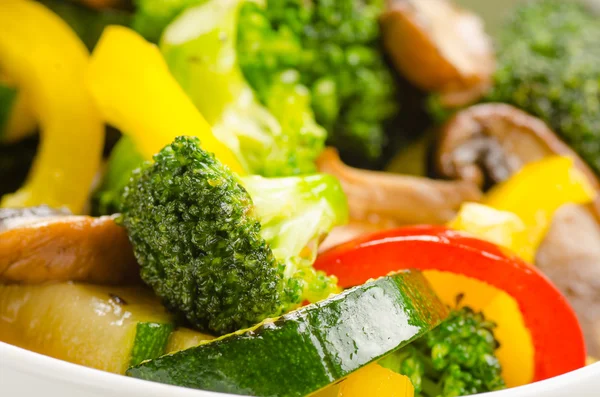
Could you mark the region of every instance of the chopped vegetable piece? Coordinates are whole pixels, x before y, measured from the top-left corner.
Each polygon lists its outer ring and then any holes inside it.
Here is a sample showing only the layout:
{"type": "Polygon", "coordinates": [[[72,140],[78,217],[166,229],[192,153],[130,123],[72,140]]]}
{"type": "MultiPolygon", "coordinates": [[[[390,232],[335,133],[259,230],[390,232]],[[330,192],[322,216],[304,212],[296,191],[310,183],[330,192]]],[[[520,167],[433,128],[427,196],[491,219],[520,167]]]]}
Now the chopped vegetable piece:
{"type": "Polygon", "coordinates": [[[445,306],[438,300],[425,279],[419,272],[405,271],[367,283],[315,304],[309,305],[276,319],[268,320],[253,328],[237,332],[183,351],[146,362],[127,371],[128,376],[181,386],[221,392],[260,396],[303,397],[341,379],[384,355],[388,354],[426,333],[441,322],[448,314],[445,306]],[[282,375],[290,372],[294,377],[282,375]]]}
{"type": "Polygon", "coordinates": [[[441,92],[443,102],[449,106],[457,107],[474,102],[484,95],[491,85],[492,75],[495,69],[495,61],[492,43],[484,31],[483,22],[477,15],[459,7],[448,0],[397,0],[389,2],[390,6],[381,18],[384,42],[396,66],[412,82],[423,89],[432,91],[441,92]]]}
{"type": "Polygon", "coordinates": [[[41,213],[37,210],[26,209],[22,210],[0,209],[0,283],[38,283],[62,281],[79,281],[103,284],[139,284],[139,269],[125,230],[114,223],[114,217],[93,218],[86,216],[74,216],[58,212],[41,213]]]}
{"type": "Polygon", "coordinates": [[[135,338],[131,352],[131,359],[129,365],[132,366],[138,365],[143,361],[161,356],[166,352],[166,347],[173,329],[173,324],[165,324],[153,322],[138,322],[136,327],[135,338]]]}
{"type": "Polygon", "coordinates": [[[402,269],[411,268],[453,273],[482,281],[503,291],[516,300],[534,345],[535,357],[535,382],[565,373],[584,366],[586,354],[583,335],[575,314],[561,294],[539,271],[498,248],[494,244],[437,226],[424,226],[399,229],[372,234],[338,246],[320,255],[315,264],[316,268],[337,276],[341,286],[347,287],[360,284],[369,279],[402,269]],[[378,258],[374,263],[371,258],[378,258]]]}
{"type": "Polygon", "coordinates": [[[89,58],[86,48],[73,31],[61,19],[39,3],[26,0],[5,0],[0,3],[0,68],[31,101],[31,106],[39,120],[42,137],[35,163],[24,186],[14,194],[5,196],[0,204],[5,207],[22,207],[45,204],[55,207],[68,206],[75,214],[83,211],[93,180],[99,168],[103,145],[104,127],[84,85],[84,75],[89,58]]]}
{"type": "Polygon", "coordinates": [[[585,175],[575,167],[573,158],[553,156],[526,165],[513,176],[503,183],[494,187],[484,198],[483,203],[497,209],[517,214],[524,223],[527,229],[525,236],[527,240],[520,250],[522,257],[531,263],[535,257],[535,253],[550,226],[555,211],[561,206],[568,203],[583,204],[592,202],[596,196],[596,192],[585,175]]]}
{"type": "Polygon", "coordinates": [[[483,313],[478,313],[467,307],[463,307],[452,311],[449,318],[422,338],[380,360],[380,364],[398,373],[408,376],[415,388],[416,395],[426,397],[447,397],[464,396],[503,389],[507,386],[501,376],[501,366],[495,354],[499,344],[494,337],[495,324],[484,317],[483,313]]]}
{"type": "Polygon", "coordinates": [[[190,323],[201,330],[222,334],[253,325],[268,317],[276,316],[299,305],[305,300],[317,301],[338,290],[335,278],[326,277],[312,268],[319,242],[335,226],[347,221],[347,204],[339,183],[334,177],[322,174],[300,177],[274,178],[270,179],[257,176],[239,177],[201,148],[197,138],[179,137],[155,156],[155,163],[149,163],[130,180],[123,197],[122,221],[127,230],[141,268],[141,276],[163,300],[168,308],[185,316],[190,323]]]}
{"type": "Polygon", "coordinates": [[[363,397],[367,396],[388,397],[414,397],[414,388],[409,379],[405,376],[383,367],[375,363],[366,366],[349,375],[346,379],[311,396],[312,397],[363,397]]]}
{"type": "Polygon", "coordinates": [[[449,179],[458,179],[472,182],[485,189],[504,181],[526,164],[554,155],[571,157],[578,168],[592,180],[596,178],[595,174],[577,154],[566,144],[541,120],[508,104],[487,103],[472,106],[458,112],[442,127],[437,146],[436,164],[437,172],[443,177],[449,179]]]}
{"type": "Polygon", "coordinates": [[[523,221],[514,213],[507,211],[500,211],[488,206],[476,203],[464,203],[461,208],[455,219],[451,221],[448,225],[452,229],[466,232],[476,237],[493,243],[511,250],[528,263],[533,263],[534,257],[531,256],[532,251],[529,245],[530,244],[527,234],[528,230],[523,221]]]}
{"type": "Polygon", "coordinates": [[[88,85],[105,120],[117,127],[132,139],[138,151],[148,160],[163,147],[171,142],[176,136],[183,135],[197,136],[201,139],[203,148],[212,153],[235,172],[244,173],[244,169],[235,156],[225,145],[214,136],[209,125],[169,72],[168,67],[157,47],[147,42],[133,31],[125,27],[111,26],[105,30],[93,54],[88,74],[88,85]]]}
{"type": "Polygon", "coordinates": [[[78,364],[115,373],[123,374],[130,365],[163,354],[172,328],[172,320],[154,296],[143,288],[121,288],[67,283],[35,286],[8,285],[0,286],[0,341],[9,343],[39,353],[78,364]]]}
{"type": "Polygon", "coordinates": [[[485,100],[511,104],[543,120],[585,160],[596,173],[600,173],[600,92],[600,47],[597,39],[600,35],[600,17],[582,3],[596,4],[595,0],[584,2],[577,1],[541,0],[533,2],[525,2],[514,10],[497,38],[497,50],[498,66],[492,91],[485,100]]]}
{"type": "Polygon", "coordinates": [[[482,194],[478,187],[473,183],[466,181],[444,181],[407,175],[399,175],[386,172],[380,172],[354,168],[348,166],[341,161],[335,149],[327,148],[319,158],[317,165],[320,172],[330,174],[339,179],[348,199],[351,220],[377,224],[383,228],[395,227],[408,224],[442,224],[453,218],[463,202],[480,200],[482,194]]]}
{"type": "Polygon", "coordinates": [[[240,12],[238,51],[243,72],[263,103],[267,103],[278,76],[291,70],[299,72],[299,80],[310,92],[312,107],[318,123],[328,130],[328,143],[338,148],[344,158],[373,163],[382,156],[386,140],[383,126],[398,114],[397,85],[390,67],[386,64],[380,43],[381,35],[379,17],[385,7],[384,0],[357,1],[353,0],[321,1],[287,0],[269,0],[259,2],[245,1],[240,12]]]}
{"type": "Polygon", "coordinates": [[[310,103],[310,97],[307,89],[299,84],[299,74],[292,71],[281,76],[271,88],[264,106],[258,101],[239,68],[236,44],[240,0],[212,0],[201,5],[187,9],[166,30],[161,40],[161,49],[174,76],[214,129],[215,134],[233,150],[247,167],[250,173],[266,176],[285,176],[315,173],[315,161],[324,147],[327,132],[315,122],[310,103]]]}
{"type": "Polygon", "coordinates": [[[164,353],[172,353],[176,352],[200,345],[202,343],[214,339],[212,335],[202,333],[186,328],[178,328],[171,333],[167,346],[164,353]]]}

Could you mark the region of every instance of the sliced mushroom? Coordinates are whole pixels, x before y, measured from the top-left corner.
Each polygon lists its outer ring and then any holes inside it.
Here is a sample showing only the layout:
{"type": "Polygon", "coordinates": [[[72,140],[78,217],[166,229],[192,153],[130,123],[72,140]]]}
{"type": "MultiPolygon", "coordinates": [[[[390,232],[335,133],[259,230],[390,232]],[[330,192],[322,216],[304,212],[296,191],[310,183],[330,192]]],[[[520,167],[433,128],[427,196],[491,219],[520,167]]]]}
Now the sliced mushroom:
{"type": "Polygon", "coordinates": [[[493,47],[490,39],[485,32],[482,20],[475,14],[460,8],[448,0],[388,0],[388,8],[381,18],[384,43],[396,67],[414,84],[427,91],[440,92],[443,105],[450,107],[459,107],[476,101],[489,89],[495,69],[495,59],[493,47]]]}
{"type": "Polygon", "coordinates": [[[334,175],[339,179],[348,198],[351,219],[378,225],[382,227],[391,227],[404,224],[415,224],[419,223],[438,224],[444,223],[453,218],[463,201],[479,201],[481,194],[480,190],[471,182],[460,181],[456,182],[448,181],[437,181],[432,179],[356,169],[342,163],[335,149],[328,148],[320,157],[317,164],[320,171],[334,175]]]}
{"type": "MultiPolygon", "coordinates": [[[[440,173],[449,178],[469,181],[479,186],[490,185],[503,181],[527,163],[552,155],[563,155],[573,158],[577,167],[585,174],[596,189],[600,189],[598,178],[588,166],[540,120],[511,106],[502,104],[485,104],[471,107],[460,112],[443,127],[437,153],[437,166],[440,173]]],[[[600,355],[600,199],[592,206],[565,205],[555,213],[551,226],[536,255],[536,265],[545,273],[570,301],[582,325],[590,353],[594,355],[600,355]]]]}
{"type": "Polygon", "coordinates": [[[553,222],[543,242],[539,247],[536,258],[536,264],[555,284],[569,300],[577,314],[584,332],[589,355],[600,356],[600,226],[588,208],[574,205],[566,205],[559,209],[553,218],[553,222]]]}
{"type": "Polygon", "coordinates": [[[41,283],[51,281],[78,281],[102,284],[130,284],[139,282],[139,270],[125,230],[116,224],[113,217],[94,218],[86,216],[74,216],[44,208],[18,210],[0,209],[0,283],[41,283]]]}
{"type": "Polygon", "coordinates": [[[585,173],[597,188],[598,182],[594,173],[544,122],[510,105],[490,103],[473,106],[459,112],[442,128],[437,147],[436,163],[437,171],[446,178],[469,181],[482,188],[503,181],[527,163],[555,154],[573,157],[577,167],[585,173]]]}

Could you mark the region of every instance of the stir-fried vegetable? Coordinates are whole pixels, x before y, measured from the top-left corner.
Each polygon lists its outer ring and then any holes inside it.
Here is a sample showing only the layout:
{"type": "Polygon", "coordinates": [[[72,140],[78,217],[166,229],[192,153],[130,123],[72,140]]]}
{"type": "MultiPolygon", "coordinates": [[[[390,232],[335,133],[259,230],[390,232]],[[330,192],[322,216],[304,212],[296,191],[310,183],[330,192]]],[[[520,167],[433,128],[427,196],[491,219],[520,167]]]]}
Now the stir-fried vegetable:
{"type": "Polygon", "coordinates": [[[236,41],[240,0],[213,0],[202,5],[188,9],[167,28],[161,40],[161,49],[174,76],[214,129],[215,134],[233,150],[251,173],[266,176],[287,176],[315,172],[315,161],[322,150],[326,136],[325,130],[316,123],[310,107],[310,99],[303,86],[299,86],[297,74],[289,73],[280,77],[276,86],[271,86],[266,107],[259,103],[239,68],[236,41]]]}
{"type": "Polygon", "coordinates": [[[399,269],[414,268],[424,270],[437,293],[449,304],[459,295],[464,295],[463,304],[483,309],[487,318],[498,323],[495,333],[501,344],[498,354],[501,363],[506,362],[512,379],[504,378],[510,386],[548,378],[582,367],[585,363],[585,344],[577,318],[565,299],[549,281],[535,269],[492,244],[440,227],[414,227],[387,231],[360,238],[334,248],[321,255],[315,264],[316,268],[338,276],[340,286],[346,287],[360,284],[367,280],[399,269]],[[528,379],[527,349],[534,347],[533,379],[528,379]],[[493,292],[470,280],[477,280],[497,289],[493,292]],[[526,333],[522,333],[521,320],[524,324],[526,333]],[[508,296],[498,295],[497,291],[504,292],[508,296]],[[368,258],[377,258],[376,264],[368,258]]]}
{"type": "MultiPolygon", "coordinates": [[[[449,314],[420,272],[407,270],[355,287],[321,302],[304,307],[276,319],[269,319],[253,328],[236,332],[183,351],[143,363],[130,369],[128,375],[143,379],[189,387],[228,393],[239,393],[256,396],[304,397],[347,376],[382,356],[390,353],[428,332],[442,321],[449,314]]],[[[390,390],[386,384],[381,391],[390,390]]]]}
{"type": "Polygon", "coordinates": [[[523,221],[527,229],[525,235],[527,240],[520,245],[523,259],[531,263],[533,262],[537,249],[549,227],[553,216],[557,209],[566,203],[583,204],[592,202],[596,198],[596,193],[587,178],[573,165],[573,160],[567,157],[550,157],[543,160],[526,165],[516,174],[505,182],[492,189],[484,199],[484,203],[497,209],[511,212],[518,215],[523,221]]]}
{"type": "Polygon", "coordinates": [[[94,51],[88,72],[88,86],[99,109],[106,121],[116,126],[131,138],[140,154],[149,160],[153,155],[179,135],[186,134],[196,136],[202,139],[203,148],[215,154],[224,163],[237,172],[243,173],[244,169],[235,156],[225,145],[213,135],[210,127],[206,121],[170,74],[166,63],[157,48],[129,29],[123,27],[113,26],[106,29],[98,45],[94,51]]]}
{"type": "Polygon", "coordinates": [[[490,101],[510,103],[539,117],[551,126],[596,172],[600,173],[600,119],[598,115],[600,108],[600,49],[597,42],[600,32],[600,17],[589,11],[579,1],[568,2],[557,0],[540,0],[519,7],[501,31],[498,40],[498,67],[492,92],[488,97],[490,101]]]}
{"type": "Polygon", "coordinates": [[[0,194],[18,190],[2,198],[0,211],[0,340],[74,363],[152,381],[212,391],[274,397],[458,397],[523,385],[577,369],[586,364],[585,336],[592,352],[600,343],[596,265],[600,249],[600,203],[595,202],[600,180],[575,151],[597,169],[593,113],[600,110],[594,62],[599,55],[588,36],[599,32],[596,18],[579,5],[547,0],[520,7],[499,37],[499,68],[494,75],[495,55],[479,18],[445,0],[336,0],[76,0],[0,0],[0,194]],[[420,169],[418,178],[350,168],[341,161],[381,168],[398,141],[407,140],[402,123],[423,108],[421,89],[435,92],[442,117],[483,97],[505,103],[481,103],[460,111],[442,127],[434,147],[430,146],[436,131],[428,133],[415,156],[408,147],[398,161],[420,161],[420,167],[404,164],[396,170],[420,169]],[[406,224],[446,224],[417,226],[365,233],[406,224]],[[429,170],[445,180],[425,178],[429,170]],[[334,227],[336,234],[321,244],[334,227]],[[107,216],[72,215],[89,212],[107,216]]]}
{"type": "Polygon", "coordinates": [[[400,374],[408,376],[414,386],[416,396],[433,397],[444,397],[465,396],[490,391],[505,389],[505,383],[501,376],[501,369],[499,361],[495,356],[495,351],[499,346],[494,337],[493,331],[496,326],[493,322],[486,320],[482,313],[476,313],[466,306],[452,312],[449,318],[438,327],[410,345],[380,360],[380,364],[400,374]]]}
{"type": "Polygon", "coordinates": [[[269,179],[253,176],[241,179],[202,148],[198,139],[180,137],[155,156],[155,162],[136,173],[125,190],[123,201],[123,224],[127,229],[140,265],[142,277],[164,301],[168,308],[184,315],[197,328],[222,334],[255,324],[266,318],[278,315],[297,306],[304,300],[317,301],[337,291],[336,280],[314,270],[312,266],[320,240],[335,226],[344,223],[347,217],[346,201],[338,182],[329,175],[269,179]]]}
{"type": "Polygon", "coordinates": [[[42,204],[58,207],[66,206],[76,213],[83,211],[95,175],[98,169],[102,150],[104,129],[84,83],[84,77],[89,57],[85,47],[68,25],[45,7],[32,1],[8,0],[0,3],[0,67],[30,99],[36,116],[39,120],[42,138],[35,163],[25,184],[17,193],[3,197],[2,206],[28,206],[42,204]],[[55,65],[52,69],[46,65],[55,65]]]}
{"type": "Polygon", "coordinates": [[[384,61],[379,42],[380,31],[378,18],[384,6],[383,0],[357,1],[351,0],[306,2],[299,0],[281,1],[269,0],[263,5],[253,2],[246,2],[241,9],[238,49],[242,70],[264,103],[268,103],[274,84],[278,84],[279,75],[291,69],[298,71],[300,82],[310,89],[313,109],[318,122],[326,128],[329,134],[328,142],[340,149],[343,155],[372,160],[380,158],[385,141],[383,124],[397,113],[396,86],[391,73],[384,61]]]}

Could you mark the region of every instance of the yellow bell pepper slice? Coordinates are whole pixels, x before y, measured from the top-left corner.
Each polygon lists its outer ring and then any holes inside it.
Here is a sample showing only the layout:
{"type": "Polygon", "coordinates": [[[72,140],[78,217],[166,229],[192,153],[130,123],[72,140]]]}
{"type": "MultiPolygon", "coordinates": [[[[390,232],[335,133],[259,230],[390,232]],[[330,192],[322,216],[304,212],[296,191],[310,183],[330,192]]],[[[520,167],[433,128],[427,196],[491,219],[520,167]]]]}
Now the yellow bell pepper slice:
{"type": "Polygon", "coordinates": [[[451,229],[467,232],[472,235],[483,240],[489,241],[502,247],[507,248],[529,263],[533,261],[527,235],[528,231],[523,221],[515,214],[511,212],[498,210],[482,204],[469,202],[462,205],[457,215],[448,225],[451,229]]]}
{"type": "Polygon", "coordinates": [[[484,199],[482,203],[499,210],[513,212],[524,222],[527,231],[525,236],[527,240],[519,251],[524,258],[532,262],[536,252],[548,229],[555,211],[563,205],[568,203],[579,204],[589,203],[595,199],[596,193],[586,176],[574,165],[574,160],[568,157],[552,156],[526,165],[518,172],[506,181],[493,188],[484,199]]]}
{"type": "Polygon", "coordinates": [[[31,108],[40,124],[41,140],[40,147],[31,171],[24,186],[15,193],[4,197],[0,205],[7,207],[20,207],[44,204],[55,207],[66,206],[77,214],[83,211],[94,178],[100,165],[104,136],[104,126],[84,85],[85,72],[89,61],[89,55],[85,46],[65,22],[41,4],[28,0],[1,0],[0,5],[0,68],[17,86],[31,102],[31,108]]]}
{"type": "Polygon", "coordinates": [[[311,397],[363,397],[367,396],[388,397],[414,397],[414,388],[408,377],[396,373],[375,363],[366,366],[355,372],[339,383],[328,387],[320,392],[311,395],[311,397]]]}
{"type": "Polygon", "coordinates": [[[140,153],[148,159],[174,140],[178,135],[198,136],[204,149],[215,154],[217,158],[235,172],[242,174],[246,172],[232,151],[213,134],[210,126],[170,73],[169,69],[158,48],[129,28],[118,26],[111,26],[106,28],[92,56],[87,78],[88,86],[105,120],[130,136],[140,153]]]}

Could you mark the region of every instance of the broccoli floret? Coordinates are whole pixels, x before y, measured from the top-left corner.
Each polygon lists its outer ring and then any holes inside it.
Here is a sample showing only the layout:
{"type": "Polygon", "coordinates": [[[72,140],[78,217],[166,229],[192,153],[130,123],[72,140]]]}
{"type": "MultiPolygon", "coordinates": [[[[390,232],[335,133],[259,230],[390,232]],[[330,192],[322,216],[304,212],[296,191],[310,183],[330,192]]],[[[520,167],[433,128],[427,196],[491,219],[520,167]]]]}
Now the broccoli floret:
{"type": "Polygon", "coordinates": [[[520,6],[500,32],[498,40],[498,69],[495,75],[495,85],[487,100],[512,104],[540,118],[550,125],[596,172],[600,172],[600,90],[600,46],[597,41],[600,36],[600,18],[592,13],[579,3],[556,0],[544,0],[520,6]]]}
{"type": "Polygon", "coordinates": [[[185,316],[191,324],[202,330],[223,334],[253,325],[268,317],[276,316],[296,307],[305,300],[312,301],[320,300],[337,291],[336,280],[314,270],[312,264],[316,256],[318,243],[331,228],[346,221],[347,215],[346,199],[337,180],[328,175],[266,179],[258,176],[240,178],[202,149],[197,138],[180,137],[154,157],[155,161],[136,171],[125,190],[122,202],[122,223],[127,229],[139,263],[143,280],[152,287],[170,310],[185,316]]]}
{"type": "Polygon", "coordinates": [[[269,87],[268,101],[263,105],[258,101],[243,75],[237,62],[236,41],[240,0],[211,0],[205,4],[188,9],[168,27],[161,41],[161,48],[172,73],[210,124],[214,127],[215,134],[235,152],[250,173],[266,176],[285,176],[315,173],[315,162],[324,147],[327,132],[315,122],[311,108],[308,90],[299,85],[297,73],[291,72],[272,76],[274,84],[269,87]]]}
{"type": "Polygon", "coordinates": [[[318,123],[324,126],[328,133],[328,143],[338,147],[344,156],[357,159],[377,160],[381,155],[385,141],[383,124],[398,114],[398,103],[396,99],[396,85],[393,75],[385,62],[379,41],[380,33],[378,18],[384,7],[383,0],[356,1],[352,0],[335,1],[267,0],[265,6],[252,2],[246,2],[241,8],[238,51],[243,72],[264,103],[268,100],[274,77],[289,69],[298,70],[300,77],[300,82],[310,90],[313,108],[318,123]]]}
{"type": "Polygon", "coordinates": [[[483,313],[478,313],[467,307],[454,310],[446,321],[423,337],[404,348],[380,360],[380,364],[398,373],[409,376],[415,388],[415,395],[425,397],[450,397],[471,395],[505,388],[505,384],[501,376],[501,367],[494,351],[500,346],[494,337],[495,324],[485,319],[483,313]]]}

